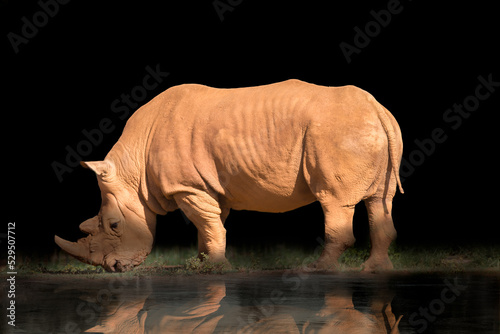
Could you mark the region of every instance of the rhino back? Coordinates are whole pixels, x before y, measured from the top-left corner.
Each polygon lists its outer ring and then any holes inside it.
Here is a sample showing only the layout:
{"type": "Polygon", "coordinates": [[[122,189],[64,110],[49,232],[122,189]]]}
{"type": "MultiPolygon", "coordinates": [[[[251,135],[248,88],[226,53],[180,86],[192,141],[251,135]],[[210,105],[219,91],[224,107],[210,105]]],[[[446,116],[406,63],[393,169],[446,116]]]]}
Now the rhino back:
{"type": "Polygon", "coordinates": [[[342,88],[335,89],[309,84],[294,79],[280,83],[255,87],[231,89],[217,89],[199,85],[183,85],[171,88],[160,95],[150,107],[156,118],[153,125],[146,150],[147,172],[152,174],[163,194],[168,198],[178,192],[201,190],[214,194],[230,208],[275,212],[287,211],[307,204],[315,200],[303,175],[302,166],[306,133],[311,124],[320,122],[326,118],[330,120],[337,118],[341,121],[343,111],[332,107],[332,102],[340,106],[345,92],[342,88]]]}

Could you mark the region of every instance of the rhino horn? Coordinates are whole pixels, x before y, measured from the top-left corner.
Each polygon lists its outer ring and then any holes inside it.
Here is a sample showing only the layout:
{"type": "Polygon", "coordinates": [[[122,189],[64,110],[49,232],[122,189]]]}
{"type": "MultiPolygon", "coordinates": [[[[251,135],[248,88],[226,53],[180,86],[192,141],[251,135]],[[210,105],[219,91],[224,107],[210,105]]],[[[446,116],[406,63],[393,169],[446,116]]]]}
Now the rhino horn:
{"type": "Polygon", "coordinates": [[[87,238],[79,239],[78,242],[71,242],[61,238],[56,235],[54,240],[57,245],[62,249],[74,257],[84,262],[89,263],[90,261],[90,250],[87,238]]]}
{"type": "Polygon", "coordinates": [[[80,224],[79,227],[82,232],[93,235],[97,233],[98,231],[99,221],[97,216],[94,217],[89,219],[80,224]]]}

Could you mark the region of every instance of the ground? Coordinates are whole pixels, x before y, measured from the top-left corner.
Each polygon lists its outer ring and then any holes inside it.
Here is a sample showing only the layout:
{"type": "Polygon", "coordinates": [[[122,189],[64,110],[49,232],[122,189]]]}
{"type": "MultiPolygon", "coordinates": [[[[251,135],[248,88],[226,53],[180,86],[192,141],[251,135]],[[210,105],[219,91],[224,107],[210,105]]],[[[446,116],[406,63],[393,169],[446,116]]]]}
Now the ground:
{"type": "MultiPolygon", "coordinates": [[[[284,245],[274,246],[275,247],[239,248],[228,247],[227,256],[232,265],[230,269],[221,267],[208,261],[201,262],[196,258],[197,250],[194,246],[185,248],[176,247],[168,248],[155,247],[145,262],[126,275],[150,275],[237,272],[247,272],[304,268],[319,256],[321,249],[311,250],[284,245]]],[[[445,271],[464,271],[477,270],[500,271],[500,245],[476,246],[456,247],[458,246],[422,247],[392,245],[389,251],[389,255],[396,271],[416,271],[420,272],[445,271]]],[[[52,255],[44,257],[29,255],[23,255],[17,260],[18,275],[47,274],[67,274],[112,275],[104,272],[102,268],[84,264],[66,254],[62,251],[58,251],[52,255]]],[[[368,257],[369,251],[367,247],[354,247],[347,250],[341,257],[339,271],[358,271],[362,263],[368,257]]]]}

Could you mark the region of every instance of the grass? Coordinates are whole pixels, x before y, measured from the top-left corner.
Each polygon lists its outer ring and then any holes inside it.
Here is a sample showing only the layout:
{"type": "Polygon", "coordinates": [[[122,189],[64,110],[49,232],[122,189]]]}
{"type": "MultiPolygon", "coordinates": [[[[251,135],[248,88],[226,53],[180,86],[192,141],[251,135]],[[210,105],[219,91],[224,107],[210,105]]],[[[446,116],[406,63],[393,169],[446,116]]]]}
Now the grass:
{"type": "MultiPolygon", "coordinates": [[[[250,271],[299,269],[315,260],[320,253],[320,248],[315,251],[282,245],[271,247],[249,248],[242,247],[238,248],[228,247],[226,254],[233,268],[229,270],[219,264],[213,264],[207,256],[204,261],[197,260],[197,251],[195,247],[181,248],[182,247],[163,248],[155,247],[144,263],[126,275],[183,275],[213,273],[221,273],[229,271],[250,271]]],[[[453,271],[486,270],[500,271],[500,245],[458,247],[454,246],[422,247],[393,245],[389,250],[389,255],[396,271],[453,271]]],[[[62,251],[45,258],[34,256],[23,256],[17,260],[17,270],[20,275],[47,274],[66,274],[71,275],[84,274],[92,277],[109,275],[100,267],[96,267],[79,262],[62,251]]],[[[340,258],[340,271],[356,271],[367,258],[369,254],[369,249],[365,247],[354,247],[347,250],[340,258]]]]}

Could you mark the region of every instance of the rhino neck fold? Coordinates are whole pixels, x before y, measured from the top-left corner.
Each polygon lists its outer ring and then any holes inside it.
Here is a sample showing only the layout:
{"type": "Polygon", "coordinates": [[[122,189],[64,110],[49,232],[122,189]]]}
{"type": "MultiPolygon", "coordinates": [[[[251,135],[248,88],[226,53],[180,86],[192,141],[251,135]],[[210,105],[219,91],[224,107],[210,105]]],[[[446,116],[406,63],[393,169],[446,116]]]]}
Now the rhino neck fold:
{"type": "Polygon", "coordinates": [[[131,116],[126,125],[120,138],[108,154],[106,158],[111,160],[116,164],[118,176],[137,196],[138,200],[144,208],[144,212],[149,212],[145,217],[154,233],[156,222],[156,215],[159,214],[163,215],[170,211],[174,211],[177,207],[173,201],[167,200],[161,191],[157,181],[150,178],[147,173],[148,154],[150,143],[155,134],[159,115],[161,108],[150,108],[153,101],[139,109],[131,116]]]}
{"type": "Polygon", "coordinates": [[[116,177],[119,183],[118,190],[127,192],[127,206],[145,221],[154,238],[156,227],[156,215],[158,213],[151,204],[150,196],[148,194],[148,186],[143,186],[145,181],[144,158],[144,153],[145,147],[139,144],[144,141],[138,140],[132,141],[128,139],[124,130],[124,134],[114,146],[105,159],[113,162],[116,169],[116,177]]]}

